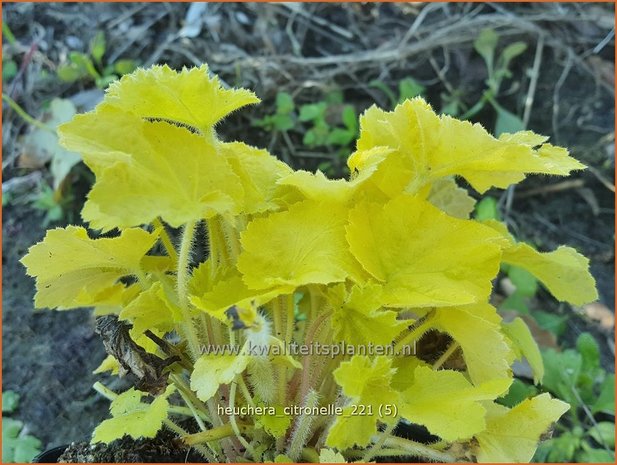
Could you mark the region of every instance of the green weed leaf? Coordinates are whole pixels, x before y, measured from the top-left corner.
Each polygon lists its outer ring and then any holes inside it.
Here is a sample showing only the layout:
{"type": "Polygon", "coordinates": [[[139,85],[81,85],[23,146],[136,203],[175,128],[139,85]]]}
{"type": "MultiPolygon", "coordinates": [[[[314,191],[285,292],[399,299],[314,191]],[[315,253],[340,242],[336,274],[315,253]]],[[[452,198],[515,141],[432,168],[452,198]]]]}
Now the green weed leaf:
{"type": "Polygon", "coordinates": [[[10,413],[14,412],[17,408],[19,404],[19,400],[20,398],[19,394],[14,391],[10,390],[2,393],[2,413],[10,413]]]}
{"type": "Polygon", "coordinates": [[[100,65],[104,54],[106,50],[106,42],[105,35],[103,31],[98,31],[90,43],[89,51],[95,62],[100,65]]]}

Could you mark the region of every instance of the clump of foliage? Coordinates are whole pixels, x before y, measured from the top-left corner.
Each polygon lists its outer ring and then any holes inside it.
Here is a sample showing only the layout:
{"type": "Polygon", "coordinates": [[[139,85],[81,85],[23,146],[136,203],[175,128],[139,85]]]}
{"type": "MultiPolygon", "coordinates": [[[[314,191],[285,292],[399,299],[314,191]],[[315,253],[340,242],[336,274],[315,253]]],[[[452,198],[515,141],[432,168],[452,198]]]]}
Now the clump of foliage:
{"type": "Polygon", "coordinates": [[[530,461],[540,438],[570,406],[544,392],[508,408],[497,401],[508,392],[513,380],[511,363],[526,357],[539,384],[545,374],[541,354],[521,318],[505,323],[488,300],[502,262],[533,273],[557,299],[579,305],[598,298],[586,258],[567,246],[545,254],[515,240],[499,221],[468,219],[476,201],[454,179],[461,176],[479,193],[521,182],[529,172],[562,175],[585,167],[543,137],[528,131],[492,137],[479,125],[436,114],[422,98],[406,100],[389,113],[373,106],[360,117],[358,146],[347,162],[351,175],[348,180],[329,180],[319,172],[295,171],[262,149],[218,139],[215,127],[228,113],[260,100],[248,90],[223,89],[204,66],[176,73],[164,65],[139,70],[110,85],[102,104],[59,128],[62,146],[80,154],[97,178],[82,212],[83,219],[105,236],[93,239],[84,227],[55,228],[21,260],[38,286],[34,305],[64,310],[92,305],[100,317],[97,327],[111,356],[99,368],[135,376],[136,387],[118,395],[98,384],[98,389],[112,399],[111,416],[94,431],[93,442],[110,442],[124,435],[152,438],[162,427],[169,427],[211,461],[368,461],[376,457],[417,457],[431,460],[530,461]],[[427,445],[392,434],[402,419],[426,428],[440,440],[427,445]],[[187,435],[176,420],[190,414],[202,431],[187,435]],[[207,259],[193,264],[195,250],[208,250],[207,259]],[[170,228],[182,228],[176,246],[170,228]],[[291,351],[295,343],[305,350],[291,351]]]}
{"type": "Polygon", "coordinates": [[[562,427],[561,435],[542,444],[536,455],[537,461],[550,462],[615,462],[615,432],[614,416],[615,412],[615,374],[607,373],[600,365],[600,348],[590,333],[583,333],[577,338],[576,349],[567,349],[560,353],[550,348],[542,353],[546,370],[543,386],[552,393],[571,404],[566,419],[571,428],[562,427]]]}
{"type": "Polygon", "coordinates": [[[2,417],[2,463],[29,463],[34,457],[40,453],[41,441],[28,433],[27,429],[21,421],[5,415],[6,414],[12,414],[17,410],[19,403],[19,394],[13,391],[6,391],[2,393],[2,417]]]}

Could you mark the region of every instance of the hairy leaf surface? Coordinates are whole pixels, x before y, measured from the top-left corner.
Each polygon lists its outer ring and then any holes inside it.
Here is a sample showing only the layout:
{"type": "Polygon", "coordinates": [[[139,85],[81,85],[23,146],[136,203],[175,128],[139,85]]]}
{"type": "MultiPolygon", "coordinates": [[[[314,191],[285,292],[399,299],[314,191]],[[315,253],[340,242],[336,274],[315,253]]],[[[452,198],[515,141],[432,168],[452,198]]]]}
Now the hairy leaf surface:
{"type": "Polygon", "coordinates": [[[259,99],[251,91],[244,89],[224,89],[217,77],[210,77],[207,65],[204,65],[176,72],[167,66],[153,66],[147,69],[139,69],[129,75],[125,75],[120,80],[110,84],[104,101],[117,107],[141,117],[168,119],[186,124],[205,132],[230,113],[246,105],[259,103],[259,99]]]}

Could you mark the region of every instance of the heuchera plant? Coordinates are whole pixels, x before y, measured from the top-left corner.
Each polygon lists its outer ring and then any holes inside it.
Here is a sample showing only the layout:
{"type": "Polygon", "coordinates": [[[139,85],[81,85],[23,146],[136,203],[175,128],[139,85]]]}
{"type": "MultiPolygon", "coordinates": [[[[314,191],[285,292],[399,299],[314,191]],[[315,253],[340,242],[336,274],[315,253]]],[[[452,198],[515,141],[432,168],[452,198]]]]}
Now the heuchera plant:
{"type": "Polygon", "coordinates": [[[420,98],[405,101],[389,113],[373,106],[361,116],[357,149],[349,158],[350,180],[329,180],[319,172],[295,171],[265,151],[239,142],[222,142],[214,128],[229,113],[260,100],[249,90],[224,89],[205,66],[176,72],[164,65],[139,70],[110,85],[103,101],[91,112],[79,115],[59,129],[62,146],[80,154],[97,178],[81,214],[85,222],[105,235],[97,238],[77,225],[49,230],[43,241],[33,246],[22,261],[36,281],[35,307],[64,310],[92,306],[100,317],[98,328],[110,355],[99,369],[135,375],[137,386],[119,395],[97,385],[111,399],[111,417],[95,429],[92,442],[109,442],[122,436],[151,437],[168,426],[210,461],[307,461],[338,462],[400,456],[442,461],[530,461],[540,438],[569,406],[543,393],[508,409],[496,402],[512,385],[512,363],[525,357],[538,384],[543,376],[542,359],[529,331],[521,318],[505,323],[488,300],[501,263],[515,265],[533,273],[558,300],[580,305],[598,298],[586,258],[567,246],[545,254],[514,240],[503,223],[469,219],[475,201],[454,179],[461,178],[479,193],[517,183],[530,173],[562,175],[585,167],[544,137],[528,131],[493,137],[479,125],[438,115],[420,98]],[[423,425],[435,437],[428,445],[392,434],[399,423],[423,425]],[[179,423],[189,415],[202,431],[189,435],[179,423]],[[207,250],[207,259],[195,264],[195,250],[207,250]]]}

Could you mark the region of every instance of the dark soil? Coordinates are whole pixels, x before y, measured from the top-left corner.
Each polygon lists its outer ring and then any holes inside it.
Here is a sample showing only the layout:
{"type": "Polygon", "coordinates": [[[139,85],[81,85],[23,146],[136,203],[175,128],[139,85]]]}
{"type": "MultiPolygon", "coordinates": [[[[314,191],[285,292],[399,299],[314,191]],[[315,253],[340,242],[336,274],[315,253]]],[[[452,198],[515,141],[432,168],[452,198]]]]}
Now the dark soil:
{"type": "MultiPolygon", "coordinates": [[[[471,45],[481,28],[491,25],[500,34],[500,48],[514,41],[525,41],[529,49],[512,63],[512,77],[504,81],[499,104],[521,117],[528,97],[533,98],[528,127],[535,132],[550,135],[552,143],[568,147],[573,155],[591,168],[567,179],[580,179],[584,184],[553,192],[545,188],[565,181],[560,178],[532,176],[514,189],[488,192],[498,198],[507,223],[519,239],[532,242],[541,250],[551,250],[562,244],[573,246],[591,259],[591,271],[597,280],[601,303],[614,313],[614,193],[606,185],[614,185],[614,39],[609,37],[614,17],[613,4],[542,3],[522,4],[427,3],[423,4],[208,4],[202,29],[193,37],[180,37],[189,4],[145,3],[12,3],[3,5],[3,21],[12,29],[17,45],[3,44],[3,55],[24,68],[16,78],[4,83],[4,90],[31,114],[37,116],[53,97],[67,98],[94,87],[92,81],[64,84],[55,77],[55,66],[66,62],[69,51],[85,51],[97,30],[104,30],[107,38],[106,62],[130,57],[145,65],[164,62],[175,68],[206,62],[227,84],[252,88],[263,101],[260,106],[232,115],[219,129],[227,140],[239,139],[270,150],[295,167],[313,170],[326,160],[338,176],[344,176],[343,162],[332,147],[302,148],[302,132],[289,131],[288,138],[251,126],[252,120],[274,112],[274,99],[278,90],[291,93],[298,104],[320,101],[331,89],[342,89],[345,102],[361,112],[373,103],[389,108],[387,96],[367,83],[377,78],[395,91],[400,79],[412,76],[426,87],[425,97],[439,111],[443,94],[457,94],[469,109],[485,91],[486,67],[471,45]],[[545,38],[535,93],[528,92],[540,34],[545,38]]],[[[33,311],[34,284],[18,261],[44,234],[43,215],[21,197],[3,207],[3,302],[3,390],[11,389],[21,393],[21,403],[16,415],[46,447],[88,440],[95,426],[107,415],[109,402],[96,394],[90,386],[102,377],[90,374],[104,357],[103,345],[93,332],[94,322],[89,309],[61,312],[33,311]]],[[[614,331],[588,318],[585,310],[557,304],[542,290],[534,306],[569,316],[567,332],[559,343],[570,347],[581,332],[591,331],[601,345],[603,367],[614,372],[614,331]]],[[[27,176],[32,171],[19,166],[20,137],[28,131],[28,124],[3,105],[3,181],[27,176]]],[[[114,447],[97,461],[153,461],[143,441],[123,442],[123,452],[114,447]]],[[[70,184],[76,199],[70,211],[78,212],[89,183],[83,166],[75,172],[70,184]]],[[[155,441],[154,450],[168,461],[186,461],[186,452],[155,441]]],[[[69,452],[79,462],[103,451],[82,445],[80,453],[73,446],[69,452]]],[[[473,118],[493,131],[495,114],[489,107],[473,118]]],[[[102,380],[113,389],[122,390],[106,377],[102,380]]],[[[45,181],[50,179],[47,168],[40,170],[45,181]]]]}
{"type": "Polygon", "coordinates": [[[26,424],[32,433],[48,447],[65,444],[73,440],[89,439],[93,429],[106,415],[109,402],[99,396],[91,389],[95,379],[91,373],[105,356],[103,346],[93,330],[93,320],[88,310],[60,312],[56,311],[34,311],[32,301],[34,293],[33,280],[25,275],[25,269],[18,261],[26,252],[29,247],[43,238],[42,218],[40,213],[28,208],[3,208],[3,256],[2,277],[3,357],[2,372],[3,390],[14,390],[20,394],[20,404],[16,416],[26,424]]]}
{"type": "Polygon", "coordinates": [[[178,445],[174,440],[175,436],[170,432],[165,430],[160,432],[154,439],[141,439],[135,440],[127,436],[108,445],[102,444],[91,445],[87,442],[71,443],[58,460],[59,463],[166,463],[199,462],[204,460],[198,455],[187,448],[178,445]]]}

